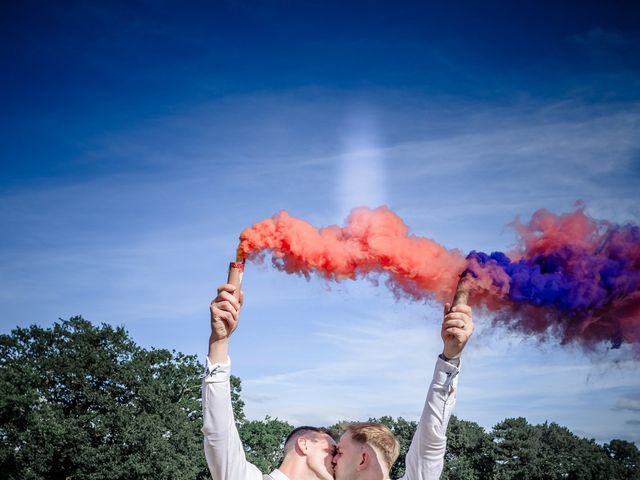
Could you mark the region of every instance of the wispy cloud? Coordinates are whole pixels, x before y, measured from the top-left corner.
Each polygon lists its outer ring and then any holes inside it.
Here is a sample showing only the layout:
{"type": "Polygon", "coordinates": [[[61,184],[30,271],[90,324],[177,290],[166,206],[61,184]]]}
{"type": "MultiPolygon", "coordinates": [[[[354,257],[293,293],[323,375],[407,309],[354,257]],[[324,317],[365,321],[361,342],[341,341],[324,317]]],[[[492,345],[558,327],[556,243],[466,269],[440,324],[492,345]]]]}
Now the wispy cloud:
{"type": "Polygon", "coordinates": [[[640,412],[640,393],[632,397],[623,397],[619,399],[616,403],[614,407],[615,410],[626,410],[634,412],[640,412]]]}

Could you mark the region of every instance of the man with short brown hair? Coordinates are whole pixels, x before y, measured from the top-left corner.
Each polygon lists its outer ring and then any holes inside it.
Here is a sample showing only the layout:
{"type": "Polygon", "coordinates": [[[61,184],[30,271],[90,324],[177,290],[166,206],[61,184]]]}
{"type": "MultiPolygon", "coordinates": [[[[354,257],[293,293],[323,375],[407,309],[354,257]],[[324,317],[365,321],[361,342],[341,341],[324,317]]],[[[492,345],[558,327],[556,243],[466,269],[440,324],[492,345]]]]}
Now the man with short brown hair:
{"type": "Polygon", "coordinates": [[[240,309],[244,298],[241,292],[237,298],[233,295],[236,289],[233,285],[227,284],[218,288],[218,295],[211,303],[211,330],[207,366],[202,388],[204,448],[208,466],[213,480],[333,480],[333,456],[335,452],[336,443],[327,430],[314,427],[300,427],[291,432],[285,443],[284,459],[280,467],[269,474],[263,475],[256,466],[246,460],[245,453],[235,423],[231,401],[230,380],[230,360],[228,356],[229,340],[238,323],[240,309]]]}

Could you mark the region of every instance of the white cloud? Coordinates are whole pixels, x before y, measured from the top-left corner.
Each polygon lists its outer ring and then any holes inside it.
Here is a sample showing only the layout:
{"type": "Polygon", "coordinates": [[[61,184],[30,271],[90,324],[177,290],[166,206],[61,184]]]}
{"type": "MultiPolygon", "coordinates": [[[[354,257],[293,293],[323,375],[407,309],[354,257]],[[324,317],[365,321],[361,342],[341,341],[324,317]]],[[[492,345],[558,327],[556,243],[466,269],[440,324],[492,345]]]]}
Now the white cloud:
{"type": "Polygon", "coordinates": [[[640,412],[640,397],[636,398],[624,397],[618,400],[614,408],[617,410],[627,410],[635,412],[640,412]]]}

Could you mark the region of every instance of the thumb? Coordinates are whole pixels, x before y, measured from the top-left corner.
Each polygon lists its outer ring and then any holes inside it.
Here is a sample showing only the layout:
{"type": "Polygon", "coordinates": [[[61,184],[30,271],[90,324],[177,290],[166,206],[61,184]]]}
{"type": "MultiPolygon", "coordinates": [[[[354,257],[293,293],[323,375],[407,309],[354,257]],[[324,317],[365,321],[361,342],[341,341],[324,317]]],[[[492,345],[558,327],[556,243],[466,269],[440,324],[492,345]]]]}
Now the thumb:
{"type": "Polygon", "coordinates": [[[451,303],[447,302],[444,305],[444,315],[447,315],[449,312],[451,308],[451,303]]]}

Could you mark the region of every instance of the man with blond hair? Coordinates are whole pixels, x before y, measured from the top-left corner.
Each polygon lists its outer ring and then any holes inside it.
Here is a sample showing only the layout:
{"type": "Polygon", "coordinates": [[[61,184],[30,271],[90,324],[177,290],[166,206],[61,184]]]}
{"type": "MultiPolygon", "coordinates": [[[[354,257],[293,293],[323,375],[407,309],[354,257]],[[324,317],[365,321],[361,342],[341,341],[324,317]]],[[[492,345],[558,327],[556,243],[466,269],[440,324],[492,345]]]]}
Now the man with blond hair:
{"type": "MultiPolygon", "coordinates": [[[[473,331],[473,325],[471,308],[465,305],[451,306],[446,304],[444,310],[445,314],[441,330],[443,342],[443,352],[438,358],[421,417],[405,459],[405,473],[401,480],[438,480],[444,466],[444,457],[446,449],[446,433],[448,422],[456,400],[457,378],[459,370],[461,354],[473,331]]],[[[399,455],[400,447],[394,435],[385,425],[371,422],[361,422],[347,425],[339,441],[333,461],[335,480],[388,480],[391,468],[399,455]]]]}
{"type": "MultiPolygon", "coordinates": [[[[389,480],[389,472],[399,453],[399,444],[390,430],[384,425],[370,422],[348,424],[338,446],[326,430],[313,427],[299,427],[288,436],[284,445],[284,459],[280,466],[268,475],[262,475],[256,467],[247,461],[234,420],[230,392],[230,361],[228,357],[229,338],[237,326],[243,297],[241,292],[238,299],[233,295],[236,289],[233,285],[225,284],[218,288],[218,295],[211,303],[211,334],[209,343],[208,366],[203,382],[203,427],[205,454],[213,480],[334,480],[365,480],[389,480]]],[[[402,480],[437,480],[443,468],[446,445],[446,428],[455,402],[460,356],[473,331],[471,309],[464,304],[451,308],[447,303],[441,330],[444,347],[443,352],[438,358],[420,421],[405,460],[406,470],[402,480]]]]}
{"type": "Polygon", "coordinates": [[[367,472],[371,478],[388,478],[389,472],[399,455],[400,449],[399,443],[389,428],[380,423],[371,422],[349,423],[345,428],[338,447],[334,456],[334,466],[340,461],[340,475],[335,468],[334,474],[335,478],[358,478],[358,472],[367,472]]]}

